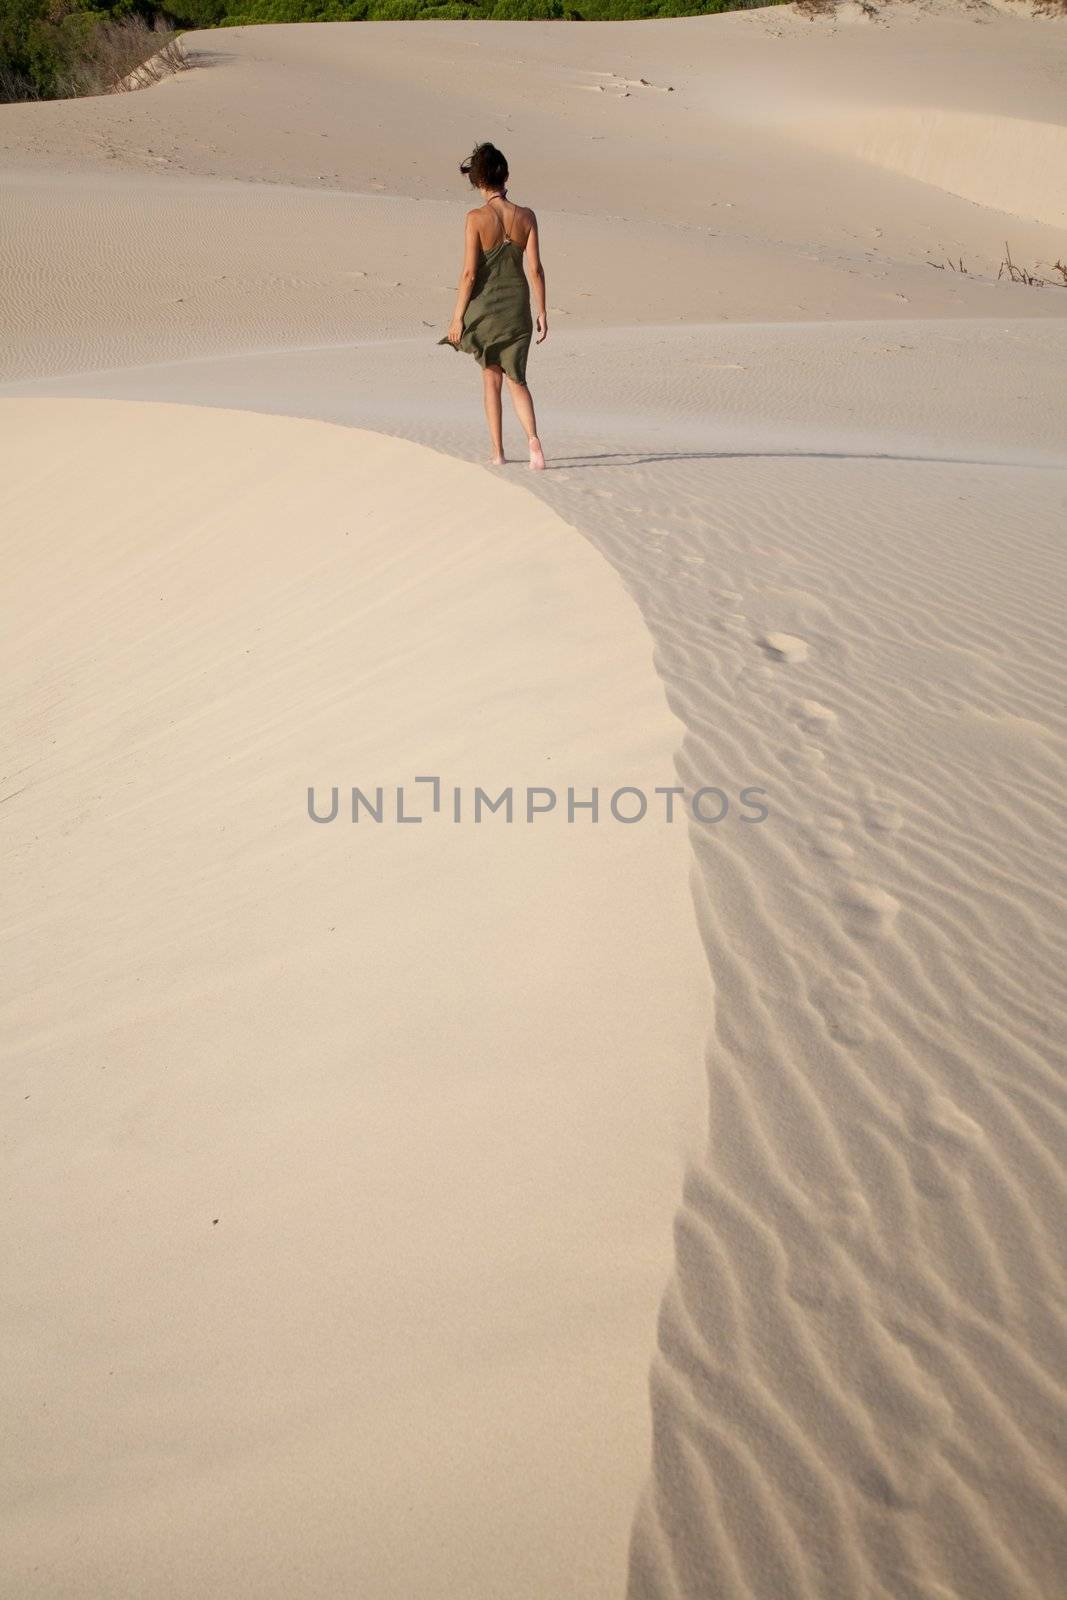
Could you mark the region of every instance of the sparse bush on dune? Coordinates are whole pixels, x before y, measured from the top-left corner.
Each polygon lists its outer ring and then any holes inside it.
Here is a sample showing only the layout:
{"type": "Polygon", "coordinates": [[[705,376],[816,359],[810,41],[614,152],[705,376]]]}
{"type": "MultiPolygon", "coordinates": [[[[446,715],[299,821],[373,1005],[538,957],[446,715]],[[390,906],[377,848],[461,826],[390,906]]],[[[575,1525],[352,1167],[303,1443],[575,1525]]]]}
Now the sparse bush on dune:
{"type": "Polygon", "coordinates": [[[151,25],[138,15],[114,21],[103,21],[89,32],[83,48],[68,71],[65,87],[66,95],[88,95],[113,92],[148,84],[181,69],[185,64],[177,33],[159,18],[151,25]]]}
{"type": "Polygon", "coordinates": [[[126,0],[107,8],[95,8],[75,0],[0,0],[0,101],[58,98],[107,93],[122,89],[136,69],[144,69],[143,82],[153,81],[184,65],[175,29],[161,14],[126,0]]]}

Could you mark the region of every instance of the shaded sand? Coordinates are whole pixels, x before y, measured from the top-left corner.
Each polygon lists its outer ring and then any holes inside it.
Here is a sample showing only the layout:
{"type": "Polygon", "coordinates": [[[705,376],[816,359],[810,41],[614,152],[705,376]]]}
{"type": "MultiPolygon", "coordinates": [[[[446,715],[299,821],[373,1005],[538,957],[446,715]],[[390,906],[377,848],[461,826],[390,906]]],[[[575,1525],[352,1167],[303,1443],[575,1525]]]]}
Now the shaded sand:
{"type": "Polygon", "coordinates": [[[643,1378],[670,1247],[662,1225],[679,1182],[679,1145],[702,1118],[703,962],[689,939],[684,829],[565,825],[559,818],[451,824],[449,783],[504,785],[670,782],[674,733],[636,611],[606,566],[550,512],[508,485],[414,445],[315,423],[156,405],[4,401],[5,696],[11,736],[4,802],[8,1195],[1,1229],[9,1262],[5,1580],[17,1594],[297,1594],[307,1581],[339,1594],[618,1592],[649,1438],[643,1378]],[[412,786],[405,807],[425,824],[310,822],[306,786],[385,785],[439,772],[450,809],[435,817],[412,786]],[[123,494],[98,469],[122,438],[123,494]],[[597,1482],[598,1526],[589,1526],[580,1489],[597,1482]]]}
{"type": "MultiPolygon", "coordinates": [[[[51,461],[22,510],[61,493],[58,418],[117,417],[83,473],[114,517],[133,425],[150,464],[181,461],[180,495],[160,512],[176,541],[204,458],[235,509],[254,505],[263,457],[234,460],[233,430],[283,429],[266,483],[304,496],[294,415],[346,426],[343,474],[383,457],[360,428],[433,445],[413,475],[444,520],[453,567],[389,485],[379,490],[388,541],[411,540],[418,616],[382,569],[381,672],[344,672],[311,616],[253,590],[240,544],[221,612],[197,589],[188,610],[215,620],[183,645],[182,694],[212,682],[237,645],[233,617],[266,615],[276,647],[272,673],[201,732],[242,728],[236,777],[269,800],[323,726],[341,747],[353,694],[383,762],[432,730],[458,757],[523,761],[553,731],[582,771],[662,760],[679,725],[679,782],[767,788],[772,814],[760,828],[692,830],[692,906],[683,906],[681,835],[595,836],[628,864],[521,844],[492,867],[500,920],[484,908],[480,855],[462,834],[408,881],[409,837],[381,835],[396,928],[419,930],[423,901],[478,914],[448,985],[472,997],[441,1038],[418,1031],[440,992],[399,974],[395,947],[356,1021],[349,1003],[357,941],[329,961],[318,914],[359,888],[247,818],[253,848],[234,860],[236,934],[269,957],[280,907],[306,924],[295,1006],[269,1009],[278,968],[246,970],[215,910],[207,921],[230,1039],[273,1063],[254,1138],[235,1128],[251,1072],[245,1056],[231,1107],[195,1102],[201,1145],[168,1149],[168,1218],[216,1143],[262,1206],[227,1258],[228,1328],[275,1375],[311,1337],[316,1357],[248,1421],[243,1389],[177,1352],[125,1376],[139,1407],[92,1508],[94,1568],[65,1541],[85,1504],[86,1450],[106,1435],[92,1364],[42,1342],[15,1381],[33,1452],[14,1532],[32,1596],[106,1591],[134,1559],[132,1592],[554,1594],[688,1600],[1050,1600],[1066,1567],[1063,1212],[1064,854],[1058,823],[1067,753],[1062,700],[1067,292],[995,281],[1005,238],[1028,267],[1067,259],[1060,179],[1067,30],[991,10],[937,4],[807,23],[788,10],[599,27],[452,25],[262,28],[192,36],[201,66],[140,96],[0,110],[7,388],[20,429],[15,457],[51,461]],[[450,164],[479,137],[495,137],[543,222],[553,328],[530,365],[552,471],[488,476],[443,460],[482,457],[476,374],[433,348],[451,305],[462,204],[450,164]],[[434,639],[441,615],[486,641],[484,679],[414,692],[404,641],[434,639]],[[369,1135],[339,1080],[363,1028],[410,1088],[423,1052],[442,1064],[446,1105],[368,1082],[369,1135]],[[315,1164],[317,1217],[344,1217],[375,1293],[353,1307],[329,1228],[291,1232],[315,1164]],[[205,1448],[231,1440],[222,1481],[185,1426],[143,1437],[141,1417],[191,1398],[224,1411],[205,1448]],[[517,508],[477,536],[438,473],[448,468],[517,508]],[[322,1051],[295,1147],[278,1130],[308,1026],[322,1051]],[[499,996],[523,995],[522,1053],[558,1063],[511,1102],[513,1042],[499,996]],[[378,1232],[355,1238],[350,1142],[376,1177],[378,1232]],[[354,1437],[350,1337],[376,1374],[368,1436],[354,1437]],[[48,1361],[63,1369],[69,1400],[42,1424],[26,1403],[48,1361]],[[206,439],[188,463],[171,445],[195,425],[173,402],[202,409],[206,439]],[[709,1130],[695,1085],[697,1013],[705,1020],[709,1130]],[[579,900],[614,939],[609,985],[579,900]],[[421,1427],[417,1496],[397,1463],[421,1427]],[[502,1108],[527,1157],[516,1189],[502,1108]],[[560,1114],[564,1052],[583,1083],[560,1114]],[[242,1273],[281,1273],[269,1300],[242,1273]],[[259,1157],[286,1149],[282,1181],[259,1157]]],[[[323,544],[345,499],[321,485],[291,544],[275,538],[268,575],[338,620],[354,596],[323,544]]],[[[106,1247],[72,1201],[68,1233],[31,1280],[40,1324],[54,1323],[69,1258],[106,1247]]],[[[42,587],[16,614],[60,652],[67,612],[35,621],[70,536],[54,529],[18,549],[42,587]]],[[[130,760],[160,726],[155,703],[137,727],[87,724],[81,765],[130,760]]],[[[68,1029],[94,1013],[32,941],[34,1005],[46,982],[68,1029]]],[[[227,770],[194,741],[177,805],[195,834],[217,816],[187,785],[227,770]]],[[[148,941],[147,992],[171,993],[165,935],[115,913],[115,939],[148,941]]],[[[54,1162],[83,1137],[64,1111],[30,1153],[55,1204],[54,1162]]],[[[83,706],[68,676],[45,675],[33,704],[83,706]]],[[[114,616],[115,576],[102,575],[78,626],[114,616]]],[[[116,659],[100,705],[125,705],[135,652],[116,659]]],[[[56,865],[82,884],[94,858],[72,831],[56,865]]],[[[58,892],[37,926],[64,954],[58,892]]],[[[206,1217],[205,1248],[225,1244],[222,1203],[206,1217]]],[[[197,1054],[184,1104],[219,1068],[197,1054]]],[[[230,535],[221,505],[209,571],[230,535]]],[[[145,1059],[174,1063],[156,1031],[145,1059]]]]}

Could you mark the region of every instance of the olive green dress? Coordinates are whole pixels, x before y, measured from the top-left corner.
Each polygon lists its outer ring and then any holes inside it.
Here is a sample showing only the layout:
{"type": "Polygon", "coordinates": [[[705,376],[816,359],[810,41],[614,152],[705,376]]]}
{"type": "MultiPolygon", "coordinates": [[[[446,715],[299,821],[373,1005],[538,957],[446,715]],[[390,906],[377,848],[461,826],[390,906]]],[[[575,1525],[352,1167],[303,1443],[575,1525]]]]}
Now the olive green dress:
{"type": "MultiPolygon", "coordinates": [[[[502,239],[483,255],[477,270],[473,292],[463,318],[463,332],[458,344],[451,347],[474,355],[481,366],[500,366],[509,377],[522,384],[526,382],[526,364],[533,330],[528,283],[523,266],[523,248],[510,238],[506,228],[502,239]]],[[[447,337],[438,344],[449,344],[447,337]]]]}

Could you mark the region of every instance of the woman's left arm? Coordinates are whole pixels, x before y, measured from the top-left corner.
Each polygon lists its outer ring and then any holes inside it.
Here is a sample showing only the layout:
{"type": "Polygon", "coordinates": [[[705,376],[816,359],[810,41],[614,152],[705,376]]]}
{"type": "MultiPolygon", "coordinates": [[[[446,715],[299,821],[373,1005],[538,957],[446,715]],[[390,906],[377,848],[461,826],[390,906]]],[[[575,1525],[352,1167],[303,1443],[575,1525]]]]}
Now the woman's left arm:
{"type": "Polygon", "coordinates": [[[458,286],[456,303],[447,337],[450,344],[457,345],[463,333],[463,318],[473,292],[480,248],[475,211],[471,211],[466,216],[464,260],[458,286]]]}

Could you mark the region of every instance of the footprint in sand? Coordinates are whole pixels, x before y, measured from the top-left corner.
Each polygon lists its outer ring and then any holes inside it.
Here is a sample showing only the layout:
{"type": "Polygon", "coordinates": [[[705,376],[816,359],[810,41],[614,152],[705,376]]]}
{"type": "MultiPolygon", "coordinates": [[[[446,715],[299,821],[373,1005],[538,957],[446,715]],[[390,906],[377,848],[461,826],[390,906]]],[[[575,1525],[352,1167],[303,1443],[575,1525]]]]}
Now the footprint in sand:
{"type": "Polygon", "coordinates": [[[911,1132],[917,1139],[935,1142],[960,1152],[971,1149],[984,1138],[983,1128],[946,1096],[939,1093],[933,1093],[928,1096],[925,1109],[911,1118],[911,1132]]]}
{"type": "Polygon", "coordinates": [[[889,802],[872,802],[866,806],[865,824],[868,828],[880,832],[896,832],[903,826],[904,819],[901,810],[895,805],[889,802]]]}
{"type": "Polygon", "coordinates": [[[817,1209],[823,1224],[831,1234],[853,1240],[865,1233],[870,1225],[871,1209],[867,1198],[858,1187],[845,1185],[826,1189],[813,1196],[813,1203],[817,1209]]]}
{"type": "Polygon", "coordinates": [[[853,932],[866,936],[881,936],[889,931],[900,908],[900,903],[885,891],[876,886],[853,881],[846,886],[839,898],[849,917],[853,932]]]}
{"type": "Polygon", "coordinates": [[[796,719],[808,733],[828,733],[834,729],[837,719],[834,711],[814,700],[804,699],[797,702],[793,708],[796,719]]]}
{"type": "Polygon", "coordinates": [[[800,637],[784,633],[775,632],[763,635],[759,642],[764,650],[774,658],[789,664],[797,664],[807,659],[808,643],[800,637]]]}
{"type": "Polygon", "coordinates": [[[915,1190],[927,1199],[937,1202],[944,1201],[956,1190],[960,1166],[965,1166],[985,1137],[982,1128],[944,1095],[934,1093],[927,1096],[925,1105],[907,1115],[907,1126],[912,1142],[910,1162],[915,1176],[915,1190]]]}
{"type": "Polygon", "coordinates": [[[868,986],[862,975],[847,969],[836,976],[827,977],[812,991],[811,1000],[821,1015],[828,1035],[838,1043],[857,1046],[867,1042],[870,1036],[868,1013],[870,994],[868,986]]]}
{"type": "Polygon", "coordinates": [[[820,830],[814,839],[813,848],[817,854],[827,859],[836,860],[850,859],[854,854],[852,846],[848,844],[844,836],[844,823],[836,819],[827,818],[821,820],[819,826],[820,830]]]}
{"type": "Polygon", "coordinates": [[[821,766],[827,761],[826,752],[815,745],[801,745],[798,749],[784,752],[782,758],[786,764],[798,767],[821,766]]]}
{"type": "MultiPolygon", "coordinates": [[[[783,750],[780,755],[783,765],[789,768],[796,781],[809,791],[819,788],[825,789],[832,785],[833,779],[827,766],[824,752],[813,746],[796,750],[783,750]]],[[[842,843],[841,849],[825,849],[819,841],[812,846],[819,855],[842,857],[851,855],[851,850],[842,843]]],[[[771,669],[764,667],[763,671],[774,677],[771,669]]]]}

